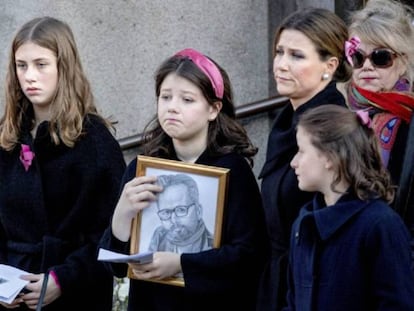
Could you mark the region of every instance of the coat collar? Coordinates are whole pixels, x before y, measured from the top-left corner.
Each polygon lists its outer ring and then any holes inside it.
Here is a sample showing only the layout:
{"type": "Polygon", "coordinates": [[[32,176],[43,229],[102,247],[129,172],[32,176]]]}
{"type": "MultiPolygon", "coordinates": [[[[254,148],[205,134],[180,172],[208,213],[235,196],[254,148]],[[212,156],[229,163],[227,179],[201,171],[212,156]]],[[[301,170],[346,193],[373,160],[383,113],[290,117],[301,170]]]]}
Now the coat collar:
{"type": "Polygon", "coordinates": [[[351,193],[343,195],[334,205],[328,206],[325,205],[322,195],[318,193],[314,198],[313,201],[305,205],[298,217],[299,225],[303,224],[303,220],[310,218],[314,218],[315,223],[321,239],[326,240],[331,236],[355,215],[370,205],[370,201],[363,201],[356,197],[356,195],[351,193]]]}
{"type": "Polygon", "coordinates": [[[284,106],[276,117],[269,135],[265,163],[260,173],[259,178],[263,178],[271,173],[280,163],[284,164],[289,163],[291,158],[293,157],[297,150],[296,133],[296,128],[299,117],[306,111],[312,108],[327,104],[333,104],[345,106],[345,100],[343,96],[338,90],[334,81],[331,81],[326,87],[307,102],[294,110],[291,104],[284,106]]]}

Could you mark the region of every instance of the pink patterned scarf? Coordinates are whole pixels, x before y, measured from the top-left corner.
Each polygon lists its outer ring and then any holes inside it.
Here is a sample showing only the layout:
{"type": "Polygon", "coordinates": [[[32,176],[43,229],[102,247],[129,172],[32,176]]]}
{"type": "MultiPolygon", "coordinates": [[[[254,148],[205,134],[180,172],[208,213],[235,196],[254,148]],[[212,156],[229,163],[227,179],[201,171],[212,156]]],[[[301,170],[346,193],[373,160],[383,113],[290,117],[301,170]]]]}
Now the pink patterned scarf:
{"type": "Polygon", "coordinates": [[[348,86],[348,105],[351,110],[367,110],[372,118],[372,125],[379,139],[380,143],[383,161],[384,165],[387,166],[389,161],[389,157],[397,136],[398,130],[402,122],[409,123],[414,109],[414,96],[410,91],[410,86],[407,79],[403,78],[398,80],[392,91],[388,92],[374,92],[363,89],[352,83],[348,86]]]}

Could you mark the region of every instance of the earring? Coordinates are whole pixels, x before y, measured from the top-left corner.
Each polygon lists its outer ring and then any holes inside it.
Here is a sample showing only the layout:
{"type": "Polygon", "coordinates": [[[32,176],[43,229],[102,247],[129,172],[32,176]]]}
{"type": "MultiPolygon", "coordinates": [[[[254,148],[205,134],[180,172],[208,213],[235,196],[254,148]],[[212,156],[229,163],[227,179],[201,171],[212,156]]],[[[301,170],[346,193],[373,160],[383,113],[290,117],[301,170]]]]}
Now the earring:
{"type": "Polygon", "coordinates": [[[322,80],[328,80],[330,76],[329,73],[324,73],[322,76],[322,80]]]}

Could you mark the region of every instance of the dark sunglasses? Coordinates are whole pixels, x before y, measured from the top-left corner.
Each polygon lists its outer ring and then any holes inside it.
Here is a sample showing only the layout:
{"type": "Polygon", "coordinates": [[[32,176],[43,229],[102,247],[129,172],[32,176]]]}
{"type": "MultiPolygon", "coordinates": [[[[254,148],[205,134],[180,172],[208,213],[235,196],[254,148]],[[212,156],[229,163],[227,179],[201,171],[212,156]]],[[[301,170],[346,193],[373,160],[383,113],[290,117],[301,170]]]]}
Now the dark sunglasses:
{"type": "Polygon", "coordinates": [[[392,66],[394,60],[398,55],[398,54],[389,50],[385,49],[375,49],[368,55],[359,50],[358,50],[352,55],[353,67],[357,69],[361,68],[365,62],[366,59],[369,58],[373,66],[377,68],[388,68],[392,66]]]}

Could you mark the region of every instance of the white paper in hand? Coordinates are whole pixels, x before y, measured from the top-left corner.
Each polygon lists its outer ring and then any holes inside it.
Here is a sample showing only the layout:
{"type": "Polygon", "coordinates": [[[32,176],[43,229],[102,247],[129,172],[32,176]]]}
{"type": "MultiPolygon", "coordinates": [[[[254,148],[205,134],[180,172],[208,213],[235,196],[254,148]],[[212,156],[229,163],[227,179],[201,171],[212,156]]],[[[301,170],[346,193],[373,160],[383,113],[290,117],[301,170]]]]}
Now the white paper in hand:
{"type": "Polygon", "coordinates": [[[8,265],[0,264],[0,301],[9,304],[12,302],[29,281],[27,281],[20,279],[20,276],[26,274],[31,274],[27,272],[8,265]]]}
{"type": "Polygon", "coordinates": [[[103,261],[111,262],[128,263],[134,263],[143,264],[147,263],[152,262],[153,257],[153,253],[151,252],[147,252],[139,253],[131,255],[127,255],[120,253],[115,252],[100,248],[98,256],[98,260],[103,261]]]}

